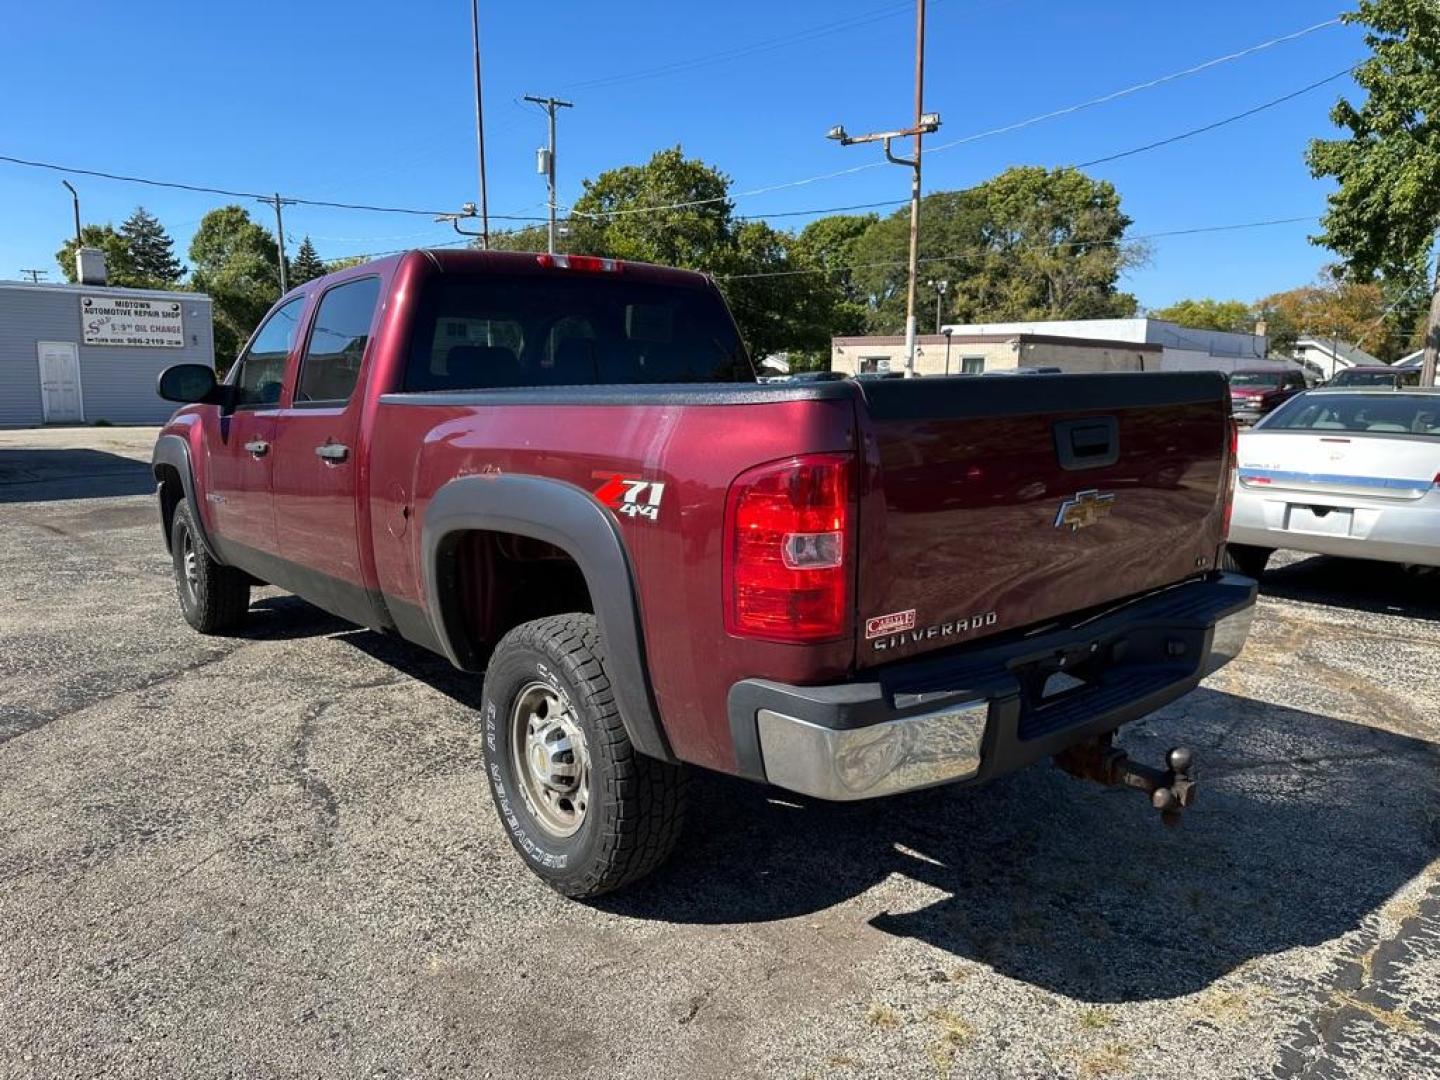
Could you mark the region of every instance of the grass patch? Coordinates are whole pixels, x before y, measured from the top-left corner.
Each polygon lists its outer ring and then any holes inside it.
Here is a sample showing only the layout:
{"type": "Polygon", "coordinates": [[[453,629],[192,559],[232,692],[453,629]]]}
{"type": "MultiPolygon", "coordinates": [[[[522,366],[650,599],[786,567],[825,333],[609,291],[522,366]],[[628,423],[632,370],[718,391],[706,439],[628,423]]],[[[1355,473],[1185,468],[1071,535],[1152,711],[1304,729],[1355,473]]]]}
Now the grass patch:
{"type": "Polygon", "coordinates": [[[868,1023],[873,1027],[888,1028],[896,1028],[901,1025],[902,1019],[899,1013],[889,1006],[879,1003],[872,1003],[867,1011],[866,1018],[868,1023]]]}
{"type": "Polygon", "coordinates": [[[1123,1043],[1113,1042],[1082,1058],[1078,1075],[1084,1080],[1127,1073],[1131,1070],[1130,1058],[1130,1048],[1123,1043]]]}
{"type": "Polygon", "coordinates": [[[1082,1011],[1078,1018],[1078,1026],[1086,1030],[1100,1030],[1112,1026],[1115,1022],[1113,1016],[1105,1010],[1097,1008],[1090,1008],[1082,1011]]]}

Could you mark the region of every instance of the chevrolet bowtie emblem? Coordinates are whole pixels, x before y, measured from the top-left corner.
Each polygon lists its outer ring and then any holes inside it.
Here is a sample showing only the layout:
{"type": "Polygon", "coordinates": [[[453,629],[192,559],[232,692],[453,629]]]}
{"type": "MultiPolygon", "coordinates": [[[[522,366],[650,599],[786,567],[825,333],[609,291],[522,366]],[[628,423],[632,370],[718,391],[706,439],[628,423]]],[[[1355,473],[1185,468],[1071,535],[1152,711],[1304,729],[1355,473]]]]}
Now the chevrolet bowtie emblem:
{"type": "Polygon", "coordinates": [[[1068,527],[1071,532],[1094,525],[1109,515],[1112,509],[1115,498],[1114,493],[1102,493],[1097,490],[1090,490],[1077,493],[1061,504],[1054,523],[1055,529],[1068,527]]]}

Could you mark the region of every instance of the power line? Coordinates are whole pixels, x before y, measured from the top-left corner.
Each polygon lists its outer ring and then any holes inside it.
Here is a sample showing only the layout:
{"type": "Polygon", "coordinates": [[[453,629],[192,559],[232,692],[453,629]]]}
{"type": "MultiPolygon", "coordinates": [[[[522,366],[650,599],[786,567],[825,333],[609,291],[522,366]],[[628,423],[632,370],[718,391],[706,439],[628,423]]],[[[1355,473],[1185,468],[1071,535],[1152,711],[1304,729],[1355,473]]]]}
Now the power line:
{"type": "MultiPolygon", "coordinates": [[[[1057,248],[1121,246],[1149,240],[1199,234],[1230,231],[1316,221],[1313,217],[1303,216],[1253,222],[1197,227],[1144,234],[1115,240],[1082,240],[1066,241],[1055,244],[1032,245],[1004,250],[986,248],[946,255],[921,258],[920,263],[950,262],[1008,254],[1015,251],[1034,250],[1052,250],[1057,248]]],[[[907,260],[889,260],[855,264],[719,276],[724,280],[752,279],[829,273],[838,271],[880,267],[905,266],[907,260]]]]}
{"type": "MultiPolygon", "coordinates": [[[[101,170],[76,167],[0,154],[0,162],[76,175],[82,175],[155,187],[231,197],[272,201],[275,195],[115,173],[101,170]]],[[[331,201],[287,196],[287,201],[304,206],[433,217],[446,212],[426,209],[331,201]]],[[[510,217],[509,220],[541,221],[546,219],[533,217],[510,217]]]]}
{"type": "MultiPolygon", "coordinates": [[[[1077,112],[1196,74],[1222,64],[1237,60],[1339,24],[1339,18],[1333,18],[1287,34],[1098,97],[924,149],[926,155],[939,152],[1077,112]]],[[[613,210],[578,213],[572,208],[570,212],[579,216],[603,218],[687,208],[768,194],[775,191],[799,187],[884,166],[886,162],[876,161],[796,180],[768,185],[717,197],[643,207],[632,207],[613,210]]]]}
{"type": "Polygon", "coordinates": [[[1213,58],[1202,63],[1087,100],[1073,105],[1058,109],[932,147],[928,152],[935,153],[997,135],[1007,133],[1063,116],[1069,115],[1196,74],[1222,64],[1234,61],[1300,38],[1341,23],[1340,18],[1336,17],[1225,55],[1213,58]]]}
{"type": "Polygon", "coordinates": [[[1164,139],[1158,140],[1138,147],[1079,163],[1075,168],[1084,168],[1117,160],[1155,149],[1208,132],[1287,102],[1352,73],[1356,69],[1352,65],[1306,86],[1236,114],[1164,139]]]}

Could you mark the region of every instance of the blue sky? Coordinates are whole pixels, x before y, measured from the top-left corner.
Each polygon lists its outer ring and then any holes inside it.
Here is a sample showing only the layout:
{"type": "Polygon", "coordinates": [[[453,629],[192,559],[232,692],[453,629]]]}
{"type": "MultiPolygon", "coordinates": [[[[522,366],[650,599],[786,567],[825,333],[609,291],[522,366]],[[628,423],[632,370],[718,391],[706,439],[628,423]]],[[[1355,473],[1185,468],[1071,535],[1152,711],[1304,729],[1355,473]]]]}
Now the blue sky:
{"type": "MultiPolygon", "coordinates": [[[[0,154],[241,190],[443,210],[476,197],[468,0],[185,3],[51,1],[10,6],[0,48],[0,154]]],[[[837,121],[854,133],[904,124],[912,108],[913,6],[900,0],[731,0],[727,4],[553,0],[543,5],[481,1],[491,211],[542,215],[545,190],[533,154],[544,138],[544,114],[519,97],[552,93],[575,101],[560,126],[561,202],[575,198],[580,179],[675,144],[728,172],[740,192],[862,165],[879,158],[879,146],[839,147],[822,136],[837,121]]],[[[943,117],[937,145],[1075,104],[1301,29],[1337,15],[1335,0],[1213,0],[1202,6],[1134,0],[930,0],[926,104],[943,117]]],[[[926,191],[969,186],[1015,164],[1065,165],[1129,149],[1238,113],[1340,71],[1366,55],[1359,29],[1337,26],[1115,101],[926,156],[926,191]]],[[[1136,234],[1321,214],[1327,187],[1309,176],[1302,157],[1308,138],[1332,133],[1326,113],[1341,92],[1355,92],[1348,77],[1214,132],[1087,170],[1116,184],[1136,234]]],[[[1149,262],[1124,282],[1149,307],[1187,296],[1254,297],[1310,281],[1329,256],[1306,241],[1314,223],[1155,239],[1149,262]]],[[[71,205],[57,173],[0,164],[0,279],[42,266],[58,279],[53,254],[71,229],[71,205]]],[[[425,217],[293,207],[286,212],[287,239],[309,234],[325,258],[455,239],[425,217]]],[[[138,202],[160,217],[183,250],[203,213],[230,200],[73,175],[86,223],[122,220],[138,202]]],[[[737,213],[762,215],[906,198],[908,174],[886,165],[737,200],[737,213]]],[[[808,218],[775,218],[793,228],[808,218]]]]}

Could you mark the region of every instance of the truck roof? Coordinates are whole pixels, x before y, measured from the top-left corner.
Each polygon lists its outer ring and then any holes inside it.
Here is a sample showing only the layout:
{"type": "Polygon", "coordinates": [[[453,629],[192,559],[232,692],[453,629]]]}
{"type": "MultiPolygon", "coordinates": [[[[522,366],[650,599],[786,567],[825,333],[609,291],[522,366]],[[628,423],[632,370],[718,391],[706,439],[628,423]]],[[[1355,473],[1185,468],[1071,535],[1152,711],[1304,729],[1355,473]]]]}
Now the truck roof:
{"type": "MultiPolygon", "coordinates": [[[[317,282],[326,285],[346,279],[373,273],[378,269],[389,267],[409,259],[424,258],[443,273],[470,272],[491,272],[518,274],[567,272],[567,268],[548,267],[542,264],[543,253],[530,252],[484,251],[471,249],[419,248],[336,271],[296,287],[292,292],[313,287],[317,282]]],[[[709,275],[696,271],[626,260],[607,260],[615,265],[618,271],[633,279],[693,288],[709,287],[709,275]]],[[[603,275],[604,271],[575,268],[568,273],[603,275]]]]}

